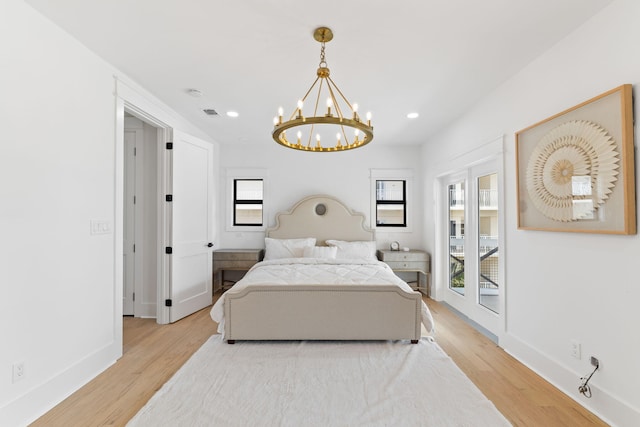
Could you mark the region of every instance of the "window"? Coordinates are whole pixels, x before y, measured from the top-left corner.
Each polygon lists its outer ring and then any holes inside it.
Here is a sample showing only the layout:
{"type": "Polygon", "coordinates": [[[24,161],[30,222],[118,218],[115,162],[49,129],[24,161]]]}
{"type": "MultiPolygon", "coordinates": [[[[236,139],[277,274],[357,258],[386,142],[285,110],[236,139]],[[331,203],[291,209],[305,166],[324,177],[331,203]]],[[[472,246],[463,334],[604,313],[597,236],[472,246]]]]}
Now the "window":
{"type": "Polygon", "coordinates": [[[263,226],[263,179],[234,179],[233,194],[233,226],[263,226]]]}
{"type": "Polygon", "coordinates": [[[407,223],[406,216],[406,180],[376,180],[376,227],[406,227],[407,223]]]}

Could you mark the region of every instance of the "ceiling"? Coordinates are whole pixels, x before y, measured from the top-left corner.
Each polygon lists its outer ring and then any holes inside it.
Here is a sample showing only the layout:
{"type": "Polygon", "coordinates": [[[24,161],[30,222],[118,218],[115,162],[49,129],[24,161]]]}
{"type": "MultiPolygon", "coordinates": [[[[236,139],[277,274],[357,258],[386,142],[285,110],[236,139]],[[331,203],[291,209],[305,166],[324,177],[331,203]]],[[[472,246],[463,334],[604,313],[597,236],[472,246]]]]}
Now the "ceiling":
{"type": "Polygon", "coordinates": [[[328,26],[334,31],[334,40],[326,44],[326,60],[334,80],[349,99],[373,114],[374,144],[398,146],[420,144],[457,118],[482,98],[614,0],[315,0],[25,0],[31,5],[201,129],[221,144],[258,144],[270,141],[273,119],[280,105],[288,115],[314,80],[319,61],[320,45],[311,35],[317,26],[328,26]],[[204,94],[198,99],[187,94],[192,87],[204,94]],[[204,108],[215,109],[220,115],[211,117],[203,113],[204,108]],[[227,117],[225,113],[232,110],[240,113],[237,118],[227,117]],[[407,119],[409,112],[419,112],[419,118],[407,119]]]}

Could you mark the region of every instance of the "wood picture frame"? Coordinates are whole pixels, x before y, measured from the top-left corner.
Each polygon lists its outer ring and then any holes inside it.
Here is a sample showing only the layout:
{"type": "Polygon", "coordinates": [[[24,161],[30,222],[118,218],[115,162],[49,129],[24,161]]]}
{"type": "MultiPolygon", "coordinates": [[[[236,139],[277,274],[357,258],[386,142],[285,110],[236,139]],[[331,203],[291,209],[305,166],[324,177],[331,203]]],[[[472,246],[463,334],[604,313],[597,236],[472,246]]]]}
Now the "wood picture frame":
{"type": "Polygon", "coordinates": [[[632,85],[625,84],[600,95],[524,129],[516,133],[516,166],[518,213],[518,229],[531,230],[631,235],[636,233],[635,178],[632,90],[632,85]]]}

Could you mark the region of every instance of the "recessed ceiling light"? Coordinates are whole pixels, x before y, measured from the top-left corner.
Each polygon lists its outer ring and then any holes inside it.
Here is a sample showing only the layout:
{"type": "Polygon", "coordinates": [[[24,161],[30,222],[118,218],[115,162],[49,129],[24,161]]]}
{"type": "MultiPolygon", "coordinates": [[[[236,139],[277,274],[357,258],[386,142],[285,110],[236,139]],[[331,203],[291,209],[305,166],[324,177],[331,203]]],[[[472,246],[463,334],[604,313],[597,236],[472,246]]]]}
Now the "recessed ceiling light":
{"type": "Polygon", "coordinates": [[[415,112],[413,112],[408,114],[407,113],[407,117],[410,119],[414,119],[418,117],[419,117],[419,113],[415,112]]]}
{"type": "Polygon", "coordinates": [[[239,113],[235,111],[227,111],[226,114],[229,117],[235,118],[239,116],[239,113]]]}
{"type": "Polygon", "coordinates": [[[200,90],[196,89],[189,89],[186,91],[188,95],[193,96],[191,97],[199,98],[203,96],[203,94],[200,90]]]}

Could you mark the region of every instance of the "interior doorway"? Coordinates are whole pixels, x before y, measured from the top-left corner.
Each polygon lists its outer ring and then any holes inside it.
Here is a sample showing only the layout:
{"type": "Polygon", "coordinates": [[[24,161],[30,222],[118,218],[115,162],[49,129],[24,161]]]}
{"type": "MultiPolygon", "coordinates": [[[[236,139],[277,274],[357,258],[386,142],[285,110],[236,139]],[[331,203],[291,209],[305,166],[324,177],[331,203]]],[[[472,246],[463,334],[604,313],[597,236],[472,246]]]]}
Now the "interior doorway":
{"type": "MultiPolygon", "coordinates": [[[[123,313],[124,304],[125,248],[125,117],[141,119],[143,128],[149,129],[146,148],[155,141],[156,154],[149,155],[149,149],[145,154],[145,166],[155,161],[156,190],[144,190],[144,196],[155,195],[155,201],[146,196],[147,213],[139,224],[156,221],[155,226],[147,227],[157,239],[151,249],[145,248],[144,252],[157,262],[154,269],[152,262],[146,263],[138,272],[150,269],[155,272],[155,287],[149,287],[148,295],[155,290],[155,319],[158,324],[167,324],[211,304],[211,248],[213,240],[214,207],[214,145],[177,129],[170,124],[183,123],[135,88],[116,78],[116,113],[114,259],[114,321],[115,341],[122,349],[123,313]],[[195,209],[204,204],[207,209],[195,209]]],[[[137,239],[135,241],[136,256],[140,253],[137,239]]],[[[136,290],[135,302],[140,302],[140,297],[136,290]]],[[[145,313],[154,318],[153,309],[145,313]]],[[[140,205],[139,199],[136,193],[136,205],[140,205]]],[[[134,233],[140,231],[140,227],[134,227],[134,233]]],[[[152,298],[146,298],[153,306],[152,298]]]]}
{"type": "Polygon", "coordinates": [[[147,318],[156,318],[158,289],[158,262],[159,258],[158,225],[159,210],[158,197],[158,139],[162,130],[125,111],[124,125],[123,206],[124,210],[123,229],[123,315],[147,318]]]}

